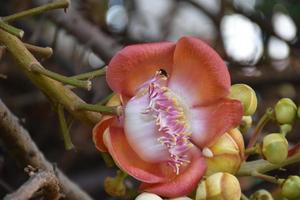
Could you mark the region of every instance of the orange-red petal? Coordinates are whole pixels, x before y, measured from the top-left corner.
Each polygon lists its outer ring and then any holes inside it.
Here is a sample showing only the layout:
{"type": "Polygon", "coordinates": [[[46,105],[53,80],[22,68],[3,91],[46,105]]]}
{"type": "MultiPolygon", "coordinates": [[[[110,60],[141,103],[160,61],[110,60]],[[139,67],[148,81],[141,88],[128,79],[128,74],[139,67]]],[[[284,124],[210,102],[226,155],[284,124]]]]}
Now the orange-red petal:
{"type": "Polygon", "coordinates": [[[192,37],[183,37],[177,42],[174,54],[174,64],[168,86],[177,94],[185,99],[188,105],[206,105],[226,96],[229,92],[230,84],[230,78],[228,70],[225,64],[218,54],[209,46],[200,40],[192,37]]]}
{"type": "Polygon", "coordinates": [[[98,150],[103,152],[107,152],[107,149],[103,141],[103,135],[106,129],[115,121],[115,117],[111,116],[104,116],[101,121],[97,123],[94,127],[92,132],[93,134],[93,140],[95,145],[98,150]]]}
{"type": "Polygon", "coordinates": [[[150,183],[156,183],[165,181],[167,179],[168,175],[167,171],[165,170],[167,166],[168,167],[166,162],[158,163],[154,163],[146,162],[139,157],[131,147],[128,142],[124,132],[123,128],[114,126],[111,126],[104,134],[104,142],[115,162],[119,167],[133,177],[143,182],[150,183]]]}
{"type": "Polygon", "coordinates": [[[206,168],[205,162],[199,150],[195,147],[190,150],[190,157],[191,155],[190,161],[191,161],[186,167],[183,172],[182,172],[174,178],[165,182],[153,184],[146,183],[142,183],[140,187],[140,190],[157,194],[161,196],[168,197],[176,197],[186,195],[193,191],[197,186],[202,177],[205,172],[206,168]]]}
{"type": "Polygon", "coordinates": [[[190,117],[192,129],[192,141],[201,148],[211,145],[223,134],[230,129],[237,127],[240,123],[243,113],[243,108],[240,102],[235,100],[226,99],[222,99],[216,103],[214,103],[208,106],[192,108],[190,117]]]}
{"type": "MultiPolygon", "coordinates": [[[[95,145],[97,149],[103,152],[106,152],[107,150],[106,146],[104,145],[103,138],[104,131],[114,122],[116,122],[116,117],[114,116],[105,115],[101,120],[101,121],[97,123],[93,129],[92,134],[93,132],[93,140],[95,145]]],[[[119,95],[115,94],[109,99],[109,100],[106,104],[106,106],[120,106],[121,104],[121,100],[119,95]]]]}
{"type": "Polygon", "coordinates": [[[172,70],[173,59],[173,55],[175,47],[175,44],[170,42],[163,42],[161,43],[156,43],[142,44],[129,46],[123,49],[116,54],[112,59],[109,64],[107,71],[107,81],[109,85],[113,91],[122,95],[130,97],[134,95],[135,92],[141,84],[152,78],[159,69],[164,69],[169,75],[172,70]]]}

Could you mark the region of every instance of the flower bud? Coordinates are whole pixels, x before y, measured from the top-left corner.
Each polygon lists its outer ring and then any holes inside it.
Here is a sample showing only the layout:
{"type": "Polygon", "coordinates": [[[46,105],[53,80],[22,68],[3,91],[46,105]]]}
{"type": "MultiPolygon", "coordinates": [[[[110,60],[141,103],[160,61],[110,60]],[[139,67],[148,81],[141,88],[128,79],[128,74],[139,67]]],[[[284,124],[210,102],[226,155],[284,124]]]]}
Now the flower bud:
{"type": "Polygon", "coordinates": [[[236,177],[228,173],[223,173],[219,172],[214,174],[210,176],[205,180],[200,183],[198,187],[196,192],[196,196],[195,200],[208,200],[212,199],[225,200],[240,200],[241,194],[241,190],[239,182],[236,177]]]}
{"type": "Polygon", "coordinates": [[[250,200],[273,200],[273,198],[271,194],[267,191],[267,190],[261,189],[257,191],[250,196],[250,200]]]}
{"type": "Polygon", "coordinates": [[[243,138],[239,130],[237,129],[233,129],[225,133],[211,146],[207,148],[211,151],[211,156],[207,156],[206,157],[204,152],[203,154],[205,157],[207,166],[206,174],[207,176],[213,174],[217,172],[227,172],[233,174],[237,172],[243,160],[244,152],[244,143],[243,138]]]}
{"type": "Polygon", "coordinates": [[[296,117],[297,113],[297,107],[296,105],[291,99],[287,98],[283,98],[279,100],[275,106],[275,114],[277,122],[281,124],[292,124],[294,121],[296,117]]]}
{"type": "Polygon", "coordinates": [[[120,171],[118,171],[116,177],[106,177],[104,181],[104,189],[109,195],[114,196],[121,196],[125,195],[126,191],[126,187],[124,183],[124,179],[126,176],[127,175],[120,171]]]}
{"type": "Polygon", "coordinates": [[[270,163],[275,164],[279,164],[283,162],[287,157],[288,153],[288,142],[284,136],[278,133],[273,133],[264,137],[262,147],[262,153],[265,159],[269,161],[270,163]]]}
{"type": "Polygon", "coordinates": [[[145,193],[142,193],[135,198],[135,200],[162,200],[162,198],[155,194],[151,193],[143,192],[145,193]]]}
{"type": "Polygon", "coordinates": [[[282,196],[283,196],[287,198],[293,200],[291,199],[296,199],[300,198],[300,177],[298,176],[289,176],[283,183],[281,187],[282,190],[281,191],[282,196]]]}
{"type": "Polygon", "coordinates": [[[256,111],[257,105],[257,99],[255,91],[249,86],[245,84],[233,84],[230,89],[230,93],[229,97],[233,99],[239,100],[242,104],[244,109],[244,115],[252,115],[256,111]]]}

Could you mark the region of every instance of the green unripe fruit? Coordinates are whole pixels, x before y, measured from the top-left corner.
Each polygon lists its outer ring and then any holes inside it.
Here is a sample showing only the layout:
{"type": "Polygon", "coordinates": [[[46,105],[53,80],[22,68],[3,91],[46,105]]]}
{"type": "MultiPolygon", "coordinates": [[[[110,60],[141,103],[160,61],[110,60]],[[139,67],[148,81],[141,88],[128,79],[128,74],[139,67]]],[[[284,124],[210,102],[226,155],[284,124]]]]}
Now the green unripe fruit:
{"type": "Polygon", "coordinates": [[[297,112],[298,118],[300,118],[300,107],[299,105],[297,112]]]}
{"type": "Polygon", "coordinates": [[[275,164],[279,164],[283,162],[287,157],[288,153],[288,142],[284,136],[280,134],[276,133],[272,133],[264,137],[262,147],[262,153],[265,159],[269,161],[270,163],[275,164]]]}
{"type": "Polygon", "coordinates": [[[238,100],[242,103],[244,110],[244,115],[252,115],[256,111],[257,105],[257,99],[255,91],[249,86],[245,84],[233,84],[230,89],[230,93],[229,97],[233,99],[238,100]]]}
{"type": "Polygon", "coordinates": [[[275,114],[277,122],[281,124],[292,124],[294,121],[296,117],[297,113],[297,107],[296,105],[291,99],[287,98],[283,98],[279,100],[275,106],[275,114]]]}
{"type": "Polygon", "coordinates": [[[273,200],[273,199],[272,195],[266,190],[262,189],[260,190],[259,190],[254,193],[250,196],[250,200],[273,200]]]}
{"type": "Polygon", "coordinates": [[[298,199],[300,196],[300,177],[298,176],[289,176],[288,179],[286,179],[282,185],[281,190],[282,188],[281,192],[282,196],[283,196],[289,199],[298,199]]]}

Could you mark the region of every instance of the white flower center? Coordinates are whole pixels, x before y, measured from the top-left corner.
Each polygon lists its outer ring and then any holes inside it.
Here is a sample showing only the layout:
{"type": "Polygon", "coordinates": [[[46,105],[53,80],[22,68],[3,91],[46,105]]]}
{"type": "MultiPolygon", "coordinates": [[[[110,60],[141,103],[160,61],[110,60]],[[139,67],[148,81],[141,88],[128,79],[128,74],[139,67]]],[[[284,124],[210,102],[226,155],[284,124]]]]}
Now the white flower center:
{"type": "Polygon", "coordinates": [[[190,141],[191,133],[191,129],[187,119],[186,114],[187,109],[177,96],[167,87],[159,85],[161,80],[167,78],[162,75],[157,73],[154,79],[150,81],[147,89],[147,93],[149,100],[149,105],[142,113],[146,115],[151,115],[155,120],[160,136],[158,137],[158,141],[167,148],[170,155],[169,164],[174,170],[176,174],[179,174],[179,170],[180,166],[191,161],[188,160],[187,154],[188,150],[194,145],[190,141]]]}

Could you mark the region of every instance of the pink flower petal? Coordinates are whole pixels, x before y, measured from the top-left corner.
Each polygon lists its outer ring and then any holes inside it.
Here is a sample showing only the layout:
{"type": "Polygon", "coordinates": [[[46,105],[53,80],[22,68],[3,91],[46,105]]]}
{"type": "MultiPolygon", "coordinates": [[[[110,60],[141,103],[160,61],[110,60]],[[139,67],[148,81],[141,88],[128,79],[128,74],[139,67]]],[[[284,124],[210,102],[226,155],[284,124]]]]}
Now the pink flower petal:
{"type": "Polygon", "coordinates": [[[123,129],[119,127],[111,126],[104,134],[104,142],[115,162],[119,167],[133,177],[143,182],[150,183],[156,183],[166,181],[168,174],[165,168],[169,168],[166,162],[158,163],[152,163],[146,162],[138,156],[128,143],[124,133],[123,129]]]}
{"type": "Polygon", "coordinates": [[[226,99],[222,99],[216,103],[203,107],[196,107],[191,109],[191,115],[190,117],[192,129],[192,141],[201,148],[203,148],[212,144],[223,134],[230,129],[237,127],[240,123],[243,113],[243,107],[239,101],[226,99]]]}
{"type": "Polygon", "coordinates": [[[181,173],[177,176],[172,179],[165,182],[153,184],[146,183],[142,183],[140,187],[140,190],[157,194],[161,196],[172,198],[170,197],[176,197],[186,195],[193,191],[197,186],[202,177],[205,172],[206,168],[205,162],[199,150],[195,147],[190,150],[190,161],[191,161],[181,173]]]}
{"type": "Polygon", "coordinates": [[[198,105],[206,105],[226,96],[229,92],[230,84],[230,77],[226,65],[217,53],[209,46],[200,40],[192,37],[183,37],[177,42],[174,57],[174,64],[171,77],[169,81],[169,87],[177,94],[186,100],[187,104],[191,106],[198,105]]]}
{"type": "Polygon", "coordinates": [[[173,61],[173,55],[175,47],[175,43],[165,42],[160,43],[154,43],[135,45],[129,46],[125,48],[120,51],[114,56],[109,64],[107,71],[107,81],[109,85],[113,91],[122,95],[130,97],[134,96],[137,88],[146,81],[153,77],[158,69],[163,69],[169,74],[171,73],[173,61]]]}
{"type": "Polygon", "coordinates": [[[103,137],[104,131],[115,121],[115,117],[109,116],[104,116],[101,121],[97,123],[93,129],[92,134],[93,132],[93,141],[95,145],[98,150],[103,152],[107,152],[107,149],[105,145],[104,146],[103,137]]]}

